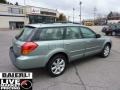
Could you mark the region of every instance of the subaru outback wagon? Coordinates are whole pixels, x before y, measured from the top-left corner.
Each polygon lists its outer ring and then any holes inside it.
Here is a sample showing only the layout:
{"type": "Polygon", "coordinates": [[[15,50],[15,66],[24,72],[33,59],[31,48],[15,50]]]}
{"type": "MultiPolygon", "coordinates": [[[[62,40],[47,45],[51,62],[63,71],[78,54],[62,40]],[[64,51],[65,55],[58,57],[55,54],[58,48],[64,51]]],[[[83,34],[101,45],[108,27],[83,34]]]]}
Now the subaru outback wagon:
{"type": "Polygon", "coordinates": [[[104,37],[98,34],[97,34],[89,28],[84,26],[81,26],[77,24],[31,24],[26,26],[25,26],[21,32],[13,39],[12,45],[10,48],[10,57],[12,62],[17,68],[22,69],[29,69],[34,68],[45,67],[51,76],[58,76],[62,74],[65,70],[68,63],[74,60],[89,56],[98,54],[102,56],[102,57],[106,57],[109,56],[112,44],[110,39],[108,37],[104,37]]]}

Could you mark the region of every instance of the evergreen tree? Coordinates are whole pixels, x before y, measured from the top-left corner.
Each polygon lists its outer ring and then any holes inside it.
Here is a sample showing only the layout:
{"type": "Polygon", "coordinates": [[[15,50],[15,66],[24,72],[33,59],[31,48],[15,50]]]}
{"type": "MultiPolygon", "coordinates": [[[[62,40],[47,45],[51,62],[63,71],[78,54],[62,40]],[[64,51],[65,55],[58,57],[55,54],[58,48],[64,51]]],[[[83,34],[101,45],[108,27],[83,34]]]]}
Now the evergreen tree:
{"type": "Polygon", "coordinates": [[[7,1],[5,0],[0,0],[0,3],[7,4],[7,1]]]}

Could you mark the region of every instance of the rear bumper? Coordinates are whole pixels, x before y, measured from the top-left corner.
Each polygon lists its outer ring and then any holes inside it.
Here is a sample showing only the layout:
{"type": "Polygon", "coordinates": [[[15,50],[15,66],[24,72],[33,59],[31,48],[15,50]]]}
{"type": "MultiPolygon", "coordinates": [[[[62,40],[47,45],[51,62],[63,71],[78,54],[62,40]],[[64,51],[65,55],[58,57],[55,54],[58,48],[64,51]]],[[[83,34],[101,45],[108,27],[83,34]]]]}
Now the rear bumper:
{"type": "Polygon", "coordinates": [[[20,69],[30,69],[34,68],[45,67],[47,62],[47,58],[46,60],[45,56],[40,55],[42,56],[17,56],[15,55],[12,47],[10,47],[9,54],[11,61],[13,64],[15,66],[20,69]]]}

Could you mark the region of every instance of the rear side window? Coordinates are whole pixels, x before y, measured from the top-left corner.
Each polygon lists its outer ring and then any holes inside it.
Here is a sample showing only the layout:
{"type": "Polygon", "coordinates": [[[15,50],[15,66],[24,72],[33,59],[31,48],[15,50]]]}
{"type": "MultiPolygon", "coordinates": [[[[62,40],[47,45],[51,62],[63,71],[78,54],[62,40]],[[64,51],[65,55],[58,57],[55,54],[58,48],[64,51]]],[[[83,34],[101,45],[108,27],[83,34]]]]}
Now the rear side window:
{"type": "Polygon", "coordinates": [[[22,41],[27,41],[31,35],[33,31],[34,27],[24,27],[21,31],[16,37],[17,40],[22,41]]]}
{"type": "Polygon", "coordinates": [[[43,41],[56,40],[62,40],[63,38],[63,36],[64,28],[60,27],[57,27],[53,28],[42,28],[37,30],[39,31],[37,31],[33,40],[38,41],[43,41]]]}
{"type": "Polygon", "coordinates": [[[80,29],[79,27],[67,27],[66,36],[65,34],[65,39],[80,39],[81,38],[80,29]]]}

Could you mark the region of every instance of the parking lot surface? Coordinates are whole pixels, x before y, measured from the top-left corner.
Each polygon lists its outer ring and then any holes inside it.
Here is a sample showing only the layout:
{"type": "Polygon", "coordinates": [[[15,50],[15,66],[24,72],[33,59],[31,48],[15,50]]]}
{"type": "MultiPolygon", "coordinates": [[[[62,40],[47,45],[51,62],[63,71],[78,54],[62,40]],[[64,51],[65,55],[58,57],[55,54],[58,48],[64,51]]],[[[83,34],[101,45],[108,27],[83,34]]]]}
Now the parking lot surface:
{"type": "MultiPolygon", "coordinates": [[[[116,37],[108,36],[112,39],[113,45],[110,56],[107,58],[101,58],[97,56],[94,56],[78,60],[69,64],[67,69],[65,73],[62,75],[58,77],[54,78],[49,77],[46,71],[42,69],[24,70],[19,70],[12,65],[9,58],[9,47],[10,47],[12,42],[12,38],[20,31],[16,30],[8,30],[6,31],[0,31],[0,72],[33,72],[33,90],[120,90],[120,37],[116,37]]],[[[91,28],[98,33],[102,34],[103,35],[101,32],[101,27],[97,26],[99,27],[89,27],[91,28]]]]}

